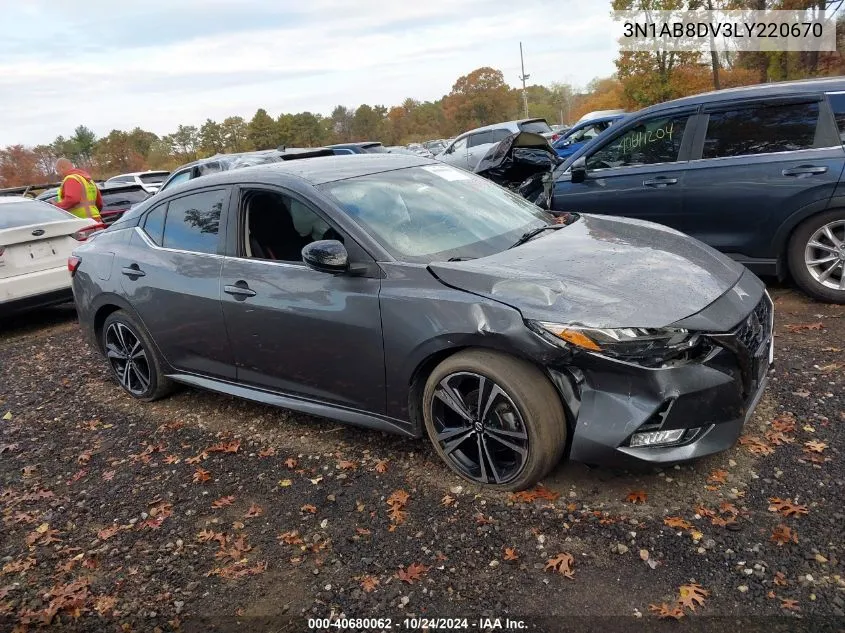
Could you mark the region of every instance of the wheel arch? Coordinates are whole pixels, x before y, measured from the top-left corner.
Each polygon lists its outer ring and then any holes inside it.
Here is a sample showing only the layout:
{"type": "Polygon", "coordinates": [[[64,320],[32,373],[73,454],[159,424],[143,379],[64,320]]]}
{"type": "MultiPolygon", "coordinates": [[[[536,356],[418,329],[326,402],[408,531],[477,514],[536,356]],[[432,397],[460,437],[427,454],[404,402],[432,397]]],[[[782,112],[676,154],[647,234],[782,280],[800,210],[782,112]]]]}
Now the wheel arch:
{"type": "Polygon", "coordinates": [[[773,252],[778,260],[779,264],[785,271],[790,273],[787,259],[787,250],[793,235],[801,224],[819,214],[831,211],[840,210],[845,214],[845,197],[835,197],[829,200],[818,201],[806,206],[787,217],[777,230],[771,244],[773,252]]]}

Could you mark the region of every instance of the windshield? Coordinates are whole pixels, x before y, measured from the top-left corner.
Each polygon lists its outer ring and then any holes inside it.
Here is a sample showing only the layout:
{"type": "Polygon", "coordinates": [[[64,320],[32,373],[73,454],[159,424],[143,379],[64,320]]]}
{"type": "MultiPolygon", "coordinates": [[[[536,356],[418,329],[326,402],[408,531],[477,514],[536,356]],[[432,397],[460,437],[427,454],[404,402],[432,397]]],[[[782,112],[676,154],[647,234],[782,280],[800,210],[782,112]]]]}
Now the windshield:
{"type": "Polygon", "coordinates": [[[18,202],[0,203],[0,230],[64,220],[75,219],[72,215],[52,205],[36,200],[18,202]]]}
{"type": "Polygon", "coordinates": [[[526,231],[552,222],[552,216],[535,205],[484,178],[447,165],[426,165],[373,174],[324,184],[319,188],[329,195],[397,260],[418,263],[426,263],[458,257],[469,258],[484,257],[509,248],[526,231]]]}

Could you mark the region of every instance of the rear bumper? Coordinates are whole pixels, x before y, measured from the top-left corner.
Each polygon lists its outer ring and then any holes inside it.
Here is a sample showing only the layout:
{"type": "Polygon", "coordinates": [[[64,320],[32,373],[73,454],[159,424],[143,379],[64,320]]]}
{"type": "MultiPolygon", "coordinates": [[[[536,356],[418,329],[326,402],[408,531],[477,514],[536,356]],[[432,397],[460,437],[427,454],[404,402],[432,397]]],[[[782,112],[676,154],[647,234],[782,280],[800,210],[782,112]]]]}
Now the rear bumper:
{"type": "Polygon", "coordinates": [[[65,265],[41,271],[0,279],[0,314],[9,314],[35,308],[69,301],[73,299],[71,288],[71,277],[65,265]]]}

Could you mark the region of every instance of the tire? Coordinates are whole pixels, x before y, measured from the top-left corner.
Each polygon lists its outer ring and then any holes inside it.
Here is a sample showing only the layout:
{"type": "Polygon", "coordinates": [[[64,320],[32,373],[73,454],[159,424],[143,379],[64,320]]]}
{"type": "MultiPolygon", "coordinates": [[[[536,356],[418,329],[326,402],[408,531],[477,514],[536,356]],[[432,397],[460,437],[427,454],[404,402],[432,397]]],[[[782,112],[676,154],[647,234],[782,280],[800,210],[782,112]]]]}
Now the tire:
{"type": "Polygon", "coordinates": [[[811,217],[797,227],[790,238],[787,255],[790,273],[798,286],[810,296],[821,301],[841,304],[845,303],[845,209],[835,209],[811,217]],[[810,266],[807,261],[822,261],[826,258],[831,258],[830,262],[810,266]],[[812,242],[820,246],[815,248],[808,245],[812,242]],[[826,227],[831,235],[823,232],[826,227]],[[833,271],[827,271],[831,266],[833,271]]]}
{"type": "Polygon", "coordinates": [[[127,393],[134,398],[150,402],[161,398],[172,392],[174,384],[165,376],[155,347],[145,329],[129,314],[121,309],[109,315],[104,322],[100,336],[101,347],[111,370],[112,375],[127,393]],[[126,372],[126,361],[127,351],[134,349],[132,366],[126,372]]]}
{"type": "Polygon", "coordinates": [[[535,366],[523,360],[497,352],[482,350],[467,350],[455,354],[439,364],[430,375],[424,389],[422,407],[426,431],[437,453],[451,469],[464,479],[496,490],[517,491],[531,487],[560,462],[565,448],[567,433],[566,418],[559,394],[547,377],[535,366]],[[479,416],[478,395],[480,391],[489,396],[482,398],[486,415],[479,416]],[[479,454],[484,455],[483,466],[477,459],[479,454]],[[457,408],[446,403],[450,398],[457,408]],[[524,454],[514,450],[514,446],[523,450],[524,454]]]}

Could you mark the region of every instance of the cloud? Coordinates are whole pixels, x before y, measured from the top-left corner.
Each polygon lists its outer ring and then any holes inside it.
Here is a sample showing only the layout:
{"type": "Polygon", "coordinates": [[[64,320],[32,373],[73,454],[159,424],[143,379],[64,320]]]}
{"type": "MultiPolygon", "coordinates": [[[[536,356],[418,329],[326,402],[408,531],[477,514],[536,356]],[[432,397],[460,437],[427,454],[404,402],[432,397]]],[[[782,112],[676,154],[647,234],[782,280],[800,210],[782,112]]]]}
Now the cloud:
{"type": "Polygon", "coordinates": [[[518,85],[520,39],[523,43],[530,83],[569,81],[582,86],[594,77],[613,73],[614,48],[608,11],[593,4],[539,0],[428,0],[424,2],[383,3],[375,0],[311,0],[303,2],[252,0],[150,0],[132,4],[86,1],[32,0],[4,7],[5,23],[17,25],[0,39],[0,145],[45,143],[83,123],[99,134],[139,126],[164,135],[180,124],[199,124],[207,118],[221,119],[232,114],[250,118],[260,106],[274,114],[306,110],[328,114],[334,105],[398,104],[407,96],[430,101],[448,93],[457,77],[485,64],[502,70],[508,84],[518,85]]]}

